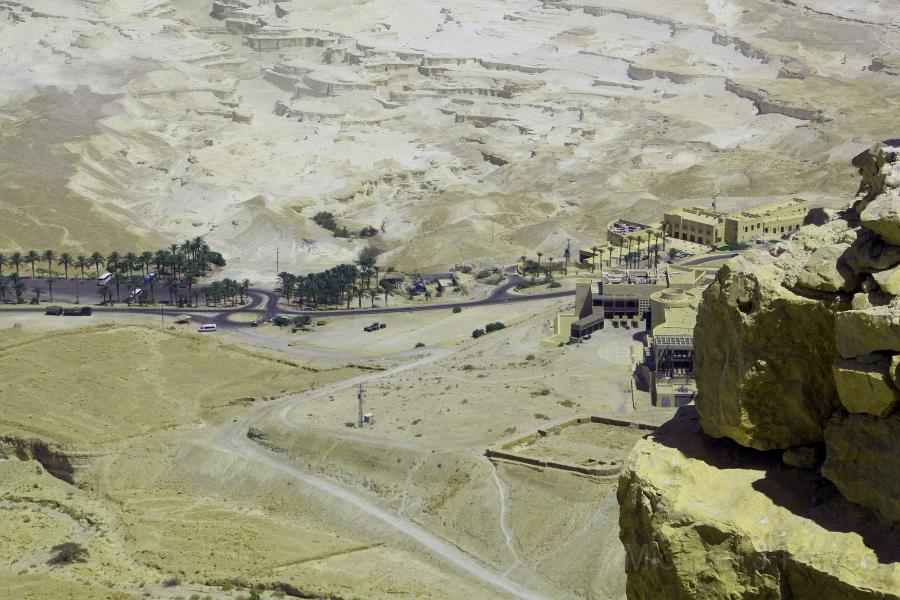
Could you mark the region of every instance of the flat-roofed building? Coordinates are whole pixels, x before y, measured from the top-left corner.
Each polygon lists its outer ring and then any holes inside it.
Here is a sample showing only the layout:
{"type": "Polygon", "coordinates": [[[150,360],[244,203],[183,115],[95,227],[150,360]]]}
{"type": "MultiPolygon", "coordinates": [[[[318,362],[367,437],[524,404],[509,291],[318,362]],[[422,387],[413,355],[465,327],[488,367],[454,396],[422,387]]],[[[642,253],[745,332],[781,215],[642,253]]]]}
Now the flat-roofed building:
{"type": "Polygon", "coordinates": [[[750,243],[760,238],[769,239],[791,233],[801,227],[810,209],[810,202],[799,198],[790,198],[776,201],[744,211],[738,211],[731,213],[720,213],[705,207],[682,208],[664,214],[664,227],[668,236],[683,240],[715,247],[724,244],[750,243]]]}
{"type": "Polygon", "coordinates": [[[725,219],[725,238],[728,243],[749,243],[759,238],[766,239],[791,233],[801,228],[810,209],[810,202],[797,198],[791,198],[777,201],[757,207],[748,211],[741,211],[729,214],[725,219]]]}
{"type": "MultiPolygon", "coordinates": [[[[625,319],[650,323],[652,299],[656,293],[664,289],[677,290],[691,290],[706,283],[706,275],[703,270],[669,265],[666,271],[662,273],[652,269],[635,269],[603,273],[601,280],[597,282],[597,293],[591,292],[590,281],[580,280],[576,286],[576,319],[571,325],[571,339],[583,338],[591,333],[604,327],[604,320],[618,320],[625,319]]],[[[691,298],[700,298],[697,291],[691,298]]]]}
{"type": "Polygon", "coordinates": [[[693,333],[696,322],[697,312],[695,304],[686,306],[672,306],[664,309],[664,322],[654,325],[645,350],[644,372],[649,373],[651,397],[654,406],[671,407],[681,406],[692,401],[696,392],[696,386],[694,378],[694,338],[693,333]]]}
{"type": "Polygon", "coordinates": [[[674,238],[710,246],[716,246],[725,243],[725,224],[724,215],[702,207],[693,207],[675,210],[664,214],[664,227],[667,235],[674,238]]]}

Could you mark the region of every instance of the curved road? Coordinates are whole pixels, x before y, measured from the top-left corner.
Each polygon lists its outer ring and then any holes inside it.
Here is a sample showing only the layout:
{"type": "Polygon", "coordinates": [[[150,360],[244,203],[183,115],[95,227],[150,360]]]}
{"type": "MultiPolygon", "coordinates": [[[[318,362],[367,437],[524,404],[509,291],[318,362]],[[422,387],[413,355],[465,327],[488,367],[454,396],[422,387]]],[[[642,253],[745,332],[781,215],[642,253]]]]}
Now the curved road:
{"type": "MultiPolygon", "coordinates": [[[[278,306],[280,295],[270,290],[252,289],[247,292],[251,302],[243,306],[231,308],[189,307],[180,308],[169,306],[163,307],[97,306],[93,307],[96,312],[127,314],[144,314],[187,315],[199,321],[213,323],[220,327],[248,327],[251,323],[236,323],[229,320],[230,314],[243,313],[252,313],[264,318],[270,318],[280,314],[300,316],[323,317],[361,316],[444,310],[449,310],[455,307],[472,307],[553,299],[574,295],[574,291],[561,291],[527,295],[511,295],[510,290],[523,280],[517,275],[509,275],[508,281],[491,292],[488,297],[475,301],[422,305],[376,308],[321,310],[302,310],[278,306]]],[[[0,308],[0,315],[4,312],[43,312],[49,304],[41,306],[14,306],[0,308]]]]}

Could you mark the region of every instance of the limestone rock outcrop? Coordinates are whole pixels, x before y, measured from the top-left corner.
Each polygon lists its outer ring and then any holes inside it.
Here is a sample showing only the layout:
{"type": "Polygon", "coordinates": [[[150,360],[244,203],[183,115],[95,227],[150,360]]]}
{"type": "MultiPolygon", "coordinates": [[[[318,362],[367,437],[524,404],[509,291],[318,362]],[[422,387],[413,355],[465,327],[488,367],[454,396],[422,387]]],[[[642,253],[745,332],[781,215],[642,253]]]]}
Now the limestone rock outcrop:
{"type": "Polygon", "coordinates": [[[853,360],[839,359],[835,364],[833,370],[836,385],[841,403],[848,412],[867,414],[882,417],[889,415],[897,404],[898,392],[890,378],[888,362],[873,356],[873,360],[853,360]]]}
{"type": "Polygon", "coordinates": [[[715,281],[704,294],[695,331],[695,369],[699,393],[696,401],[705,432],[716,437],[730,437],[743,445],[763,450],[788,448],[822,441],[825,423],[839,403],[830,367],[836,355],[832,313],[822,302],[797,295],[783,286],[783,272],[760,256],[732,260],[720,270],[715,281]],[[804,335],[790,335],[788,326],[804,335]]]}
{"type": "Polygon", "coordinates": [[[849,244],[835,244],[821,247],[814,251],[806,263],[798,279],[798,283],[801,287],[812,290],[830,292],[848,291],[854,289],[858,284],[858,277],[850,267],[843,261],[843,256],[849,248],[849,244]]]}
{"type": "Polygon", "coordinates": [[[797,469],[782,464],[777,454],[752,451],[727,440],[716,440],[703,435],[693,407],[683,407],[674,419],[637,444],[628,459],[619,483],[620,537],[626,549],[627,595],[630,600],[883,600],[900,598],[900,543],[890,534],[891,524],[850,503],[811,469],[797,469]]]}
{"type": "Polygon", "coordinates": [[[846,415],[838,414],[830,422],[826,430],[827,457],[822,469],[823,473],[840,491],[848,499],[861,505],[873,507],[885,517],[900,523],[900,453],[897,449],[900,438],[900,414],[894,414],[885,419],[866,415],[846,415]]]}
{"type": "Polygon", "coordinates": [[[705,599],[900,599],[900,202],[900,141],[892,141],[854,159],[863,177],[859,193],[845,211],[828,216],[829,221],[804,227],[768,252],[750,251],[726,263],[704,294],[695,331],[696,407],[682,407],[678,416],[635,447],[619,480],[620,537],[626,547],[627,591],[630,600],[705,599]]]}

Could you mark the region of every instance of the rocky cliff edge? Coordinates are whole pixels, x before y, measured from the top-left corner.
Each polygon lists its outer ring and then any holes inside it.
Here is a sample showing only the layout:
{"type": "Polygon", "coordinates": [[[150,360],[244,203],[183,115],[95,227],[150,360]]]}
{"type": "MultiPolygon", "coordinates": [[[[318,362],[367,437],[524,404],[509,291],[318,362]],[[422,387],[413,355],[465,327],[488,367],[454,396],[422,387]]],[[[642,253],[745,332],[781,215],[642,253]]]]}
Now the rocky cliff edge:
{"type": "Polygon", "coordinates": [[[873,148],[853,159],[863,178],[857,196],[845,211],[815,213],[818,225],[807,225],[768,252],[750,251],[726,264],[703,296],[695,332],[697,405],[683,408],[674,420],[637,444],[620,478],[620,537],[627,551],[628,598],[654,600],[692,598],[814,599],[900,598],[900,248],[900,139],[873,148]]]}

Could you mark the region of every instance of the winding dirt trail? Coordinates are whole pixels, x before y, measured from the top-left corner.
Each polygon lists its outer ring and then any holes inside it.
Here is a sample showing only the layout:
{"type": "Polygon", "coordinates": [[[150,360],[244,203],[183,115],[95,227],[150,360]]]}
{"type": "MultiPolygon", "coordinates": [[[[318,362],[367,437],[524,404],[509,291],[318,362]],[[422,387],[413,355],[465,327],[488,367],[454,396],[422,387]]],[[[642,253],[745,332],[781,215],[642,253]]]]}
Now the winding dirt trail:
{"type": "Polygon", "coordinates": [[[454,350],[440,349],[430,349],[414,360],[388,370],[365,375],[334,383],[257,408],[242,419],[226,428],[214,439],[213,444],[219,449],[247,460],[273,468],[293,479],[315,488],[390,526],[441,559],[489,586],[523,600],[544,600],[544,597],[513,582],[504,575],[488,568],[469,555],[408,519],[384,509],[365,498],[327,480],[310,474],[277,459],[247,437],[248,428],[259,420],[276,411],[280,420],[285,420],[288,413],[296,406],[327,394],[363,383],[384,379],[441,359],[453,354],[454,350]]]}

